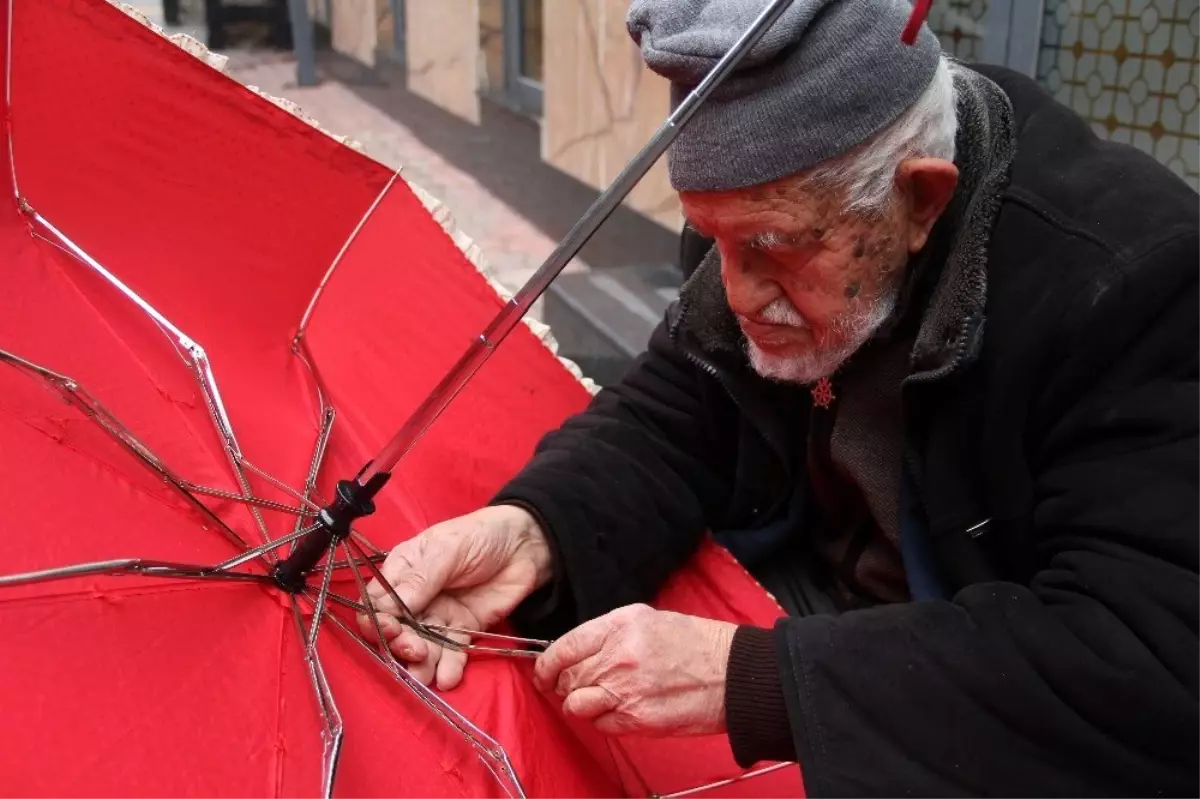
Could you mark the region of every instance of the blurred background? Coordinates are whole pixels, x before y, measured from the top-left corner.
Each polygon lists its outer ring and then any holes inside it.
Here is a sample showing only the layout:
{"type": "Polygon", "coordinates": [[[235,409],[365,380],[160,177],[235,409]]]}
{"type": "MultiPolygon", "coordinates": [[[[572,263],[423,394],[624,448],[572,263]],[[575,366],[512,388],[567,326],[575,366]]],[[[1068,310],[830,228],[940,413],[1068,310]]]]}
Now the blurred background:
{"type": "MultiPolygon", "coordinates": [[[[242,82],[293,100],[327,129],[359,141],[368,153],[441,199],[482,250],[501,282],[515,291],[670,113],[666,81],[646,70],[623,25],[628,0],[135,0],[130,4],[172,32],[186,32],[231,58],[228,73],[242,82]]],[[[1002,64],[1021,71],[1088,120],[1099,136],[1143,149],[1200,192],[1200,0],[935,0],[929,21],[947,52],[967,62],[1002,64]]],[[[602,385],[618,379],[678,291],[679,208],[660,162],[545,296],[534,313],[553,326],[562,350],[602,385]]]]}

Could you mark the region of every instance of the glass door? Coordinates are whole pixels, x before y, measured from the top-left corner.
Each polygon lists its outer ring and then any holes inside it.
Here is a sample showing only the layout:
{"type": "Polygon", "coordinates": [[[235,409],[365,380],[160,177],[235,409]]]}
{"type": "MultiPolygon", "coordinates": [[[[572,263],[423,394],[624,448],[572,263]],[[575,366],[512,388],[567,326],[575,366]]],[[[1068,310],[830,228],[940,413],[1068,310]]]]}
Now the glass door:
{"type": "Polygon", "coordinates": [[[377,54],[397,64],[403,64],[405,40],[404,33],[404,0],[376,0],[376,4],[377,54]]]}

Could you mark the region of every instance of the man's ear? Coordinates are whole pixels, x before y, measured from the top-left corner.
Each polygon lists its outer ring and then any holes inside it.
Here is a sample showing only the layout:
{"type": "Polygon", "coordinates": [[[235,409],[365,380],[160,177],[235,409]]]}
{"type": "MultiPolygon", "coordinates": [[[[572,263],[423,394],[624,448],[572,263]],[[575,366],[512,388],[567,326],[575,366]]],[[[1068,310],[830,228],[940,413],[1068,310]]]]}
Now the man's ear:
{"type": "Polygon", "coordinates": [[[910,253],[916,253],[925,245],[932,227],[945,209],[953,195],[958,183],[958,168],[950,161],[937,158],[914,158],[904,161],[897,170],[896,181],[906,202],[907,244],[910,253]]]}

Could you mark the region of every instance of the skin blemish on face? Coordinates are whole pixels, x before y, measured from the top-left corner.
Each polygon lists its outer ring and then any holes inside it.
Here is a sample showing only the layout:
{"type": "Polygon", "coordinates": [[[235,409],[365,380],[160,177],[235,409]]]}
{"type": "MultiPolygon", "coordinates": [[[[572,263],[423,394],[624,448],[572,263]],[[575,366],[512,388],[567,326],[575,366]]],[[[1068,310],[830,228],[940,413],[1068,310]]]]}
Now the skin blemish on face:
{"type": "Polygon", "coordinates": [[[853,258],[859,259],[863,257],[866,248],[863,239],[860,237],[856,237],[854,242],[853,251],[853,258]]]}

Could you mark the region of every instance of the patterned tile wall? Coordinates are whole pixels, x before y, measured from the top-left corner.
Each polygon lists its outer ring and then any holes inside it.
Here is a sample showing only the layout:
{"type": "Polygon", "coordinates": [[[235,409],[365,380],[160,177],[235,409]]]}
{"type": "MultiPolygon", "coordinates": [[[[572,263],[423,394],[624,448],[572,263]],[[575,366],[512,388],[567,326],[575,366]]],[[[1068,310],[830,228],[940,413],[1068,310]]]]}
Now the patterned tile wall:
{"type": "Polygon", "coordinates": [[[988,0],[939,0],[932,5],[928,18],[929,27],[938,35],[944,51],[963,61],[977,61],[981,57],[980,44],[986,32],[983,28],[983,19],[988,7],[988,0]]]}
{"type": "Polygon", "coordinates": [[[1200,114],[1197,73],[1200,62],[1200,0],[1046,0],[1036,79],[1060,100],[1090,121],[1097,134],[1112,140],[1135,145],[1169,167],[1200,191],[1200,114]]]}

